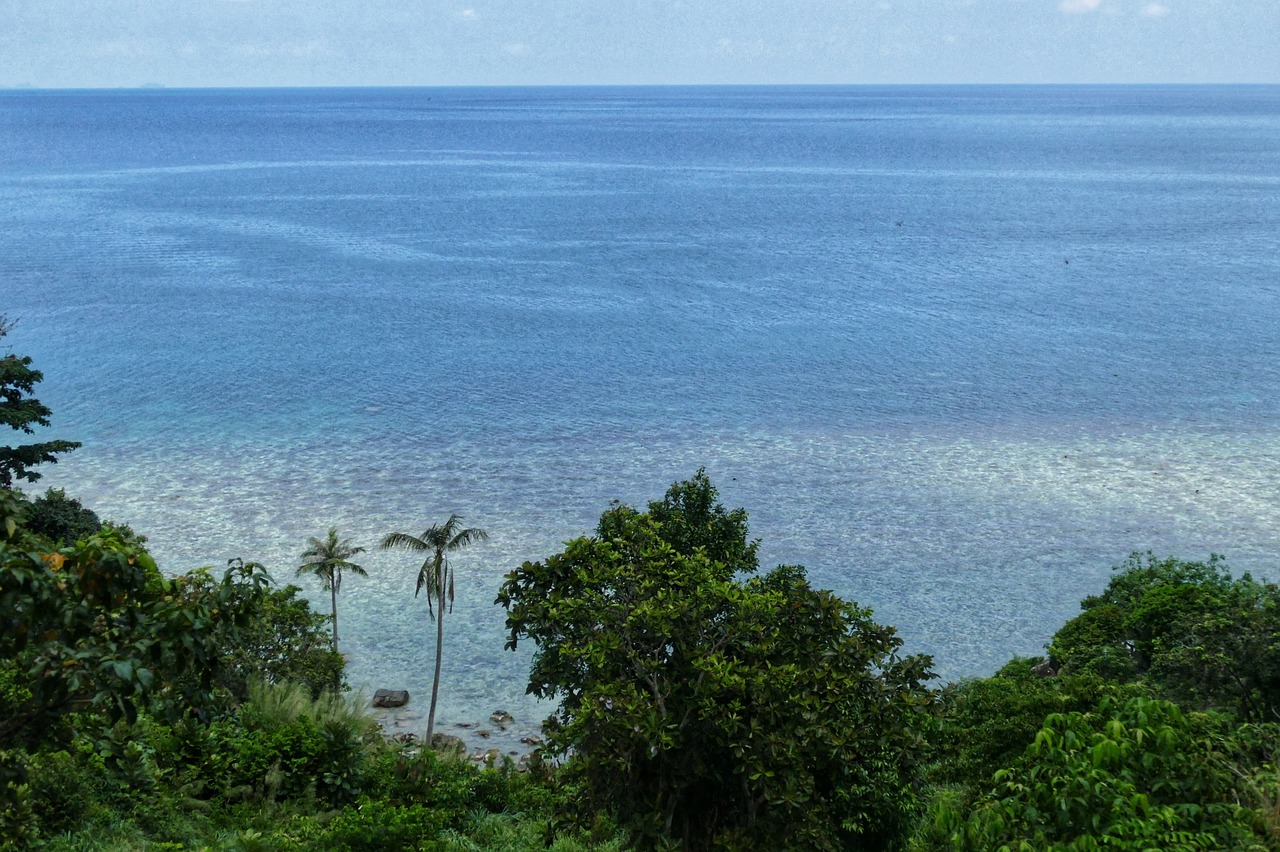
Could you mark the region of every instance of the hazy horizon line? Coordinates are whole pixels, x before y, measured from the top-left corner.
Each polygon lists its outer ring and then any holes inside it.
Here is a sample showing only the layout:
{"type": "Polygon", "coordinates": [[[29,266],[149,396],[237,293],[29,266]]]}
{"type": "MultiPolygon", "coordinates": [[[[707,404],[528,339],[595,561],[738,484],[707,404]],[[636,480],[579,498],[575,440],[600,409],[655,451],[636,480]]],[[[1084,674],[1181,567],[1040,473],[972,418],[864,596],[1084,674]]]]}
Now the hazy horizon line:
{"type": "Polygon", "coordinates": [[[330,84],[308,85],[272,84],[229,86],[215,85],[173,85],[158,83],[143,83],[131,86],[88,85],[74,86],[46,86],[24,83],[0,86],[0,92],[43,91],[48,92],[121,91],[242,91],[267,90],[384,90],[533,89],[672,89],[691,88],[714,89],[768,88],[785,89],[816,88],[1064,88],[1216,88],[1238,87],[1280,88],[1280,82],[1223,81],[1209,82],[1031,82],[1019,81],[997,82],[948,82],[784,82],[767,83],[753,82],[732,83],[716,82],[657,83],[519,83],[501,84],[487,83],[465,84],[330,84]]]}

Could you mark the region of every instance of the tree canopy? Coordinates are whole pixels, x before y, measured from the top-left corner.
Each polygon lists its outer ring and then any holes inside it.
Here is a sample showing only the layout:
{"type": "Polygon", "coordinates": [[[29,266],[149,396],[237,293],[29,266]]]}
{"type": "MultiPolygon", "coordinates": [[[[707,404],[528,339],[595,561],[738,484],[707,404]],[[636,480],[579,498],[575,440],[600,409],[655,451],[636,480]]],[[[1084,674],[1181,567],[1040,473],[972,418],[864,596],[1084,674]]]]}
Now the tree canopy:
{"type": "MultiPolygon", "coordinates": [[[[31,367],[32,358],[10,354],[0,356],[0,423],[25,434],[34,434],[36,426],[46,427],[50,425],[51,410],[32,395],[36,384],[43,380],[43,373],[31,367]]],[[[79,447],[81,443],[65,440],[52,440],[13,446],[0,446],[0,488],[9,489],[19,480],[36,482],[41,474],[33,469],[41,463],[56,463],[58,455],[71,451],[79,447]]],[[[4,338],[13,324],[0,316],[0,339],[4,338]]]]}
{"type": "Polygon", "coordinates": [[[1021,759],[994,775],[994,789],[956,832],[956,849],[975,852],[997,849],[1084,852],[1101,848],[1169,852],[1196,852],[1200,850],[1266,850],[1254,813],[1240,803],[1230,759],[1232,727],[1221,718],[1183,711],[1172,702],[1135,697],[1123,702],[1105,697],[1094,711],[1050,714],[1021,759]]]}
{"type": "Polygon", "coordinates": [[[251,621],[270,581],[259,565],[234,562],[218,581],[202,570],[170,579],[162,576],[147,552],[116,529],[106,528],[72,546],[46,551],[20,529],[0,543],[0,625],[0,653],[13,685],[0,730],[0,744],[26,738],[66,712],[84,706],[100,708],[112,716],[133,720],[142,706],[155,712],[180,715],[206,708],[227,648],[251,621]]]}
{"type": "Polygon", "coordinates": [[[528,691],[560,702],[548,728],[550,751],[567,760],[566,771],[584,781],[590,807],[612,811],[638,846],[657,846],[671,838],[688,848],[889,848],[906,833],[916,802],[915,783],[924,727],[933,702],[928,657],[899,655],[900,642],[893,629],[874,623],[868,610],[810,586],[802,568],[784,565],[763,576],[734,577],[754,573],[756,544],[747,540],[746,512],[724,510],[710,481],[701,470],[693,480],[676,484],[644,513],[617,504],[603,514],[596,536],[570,541],[563,552],[509,573],[497,600],[508,610],[509,649],[528,639],[536,644],[528,691]]]}
{"type": "Polygon", "coordinates": [[[1280,719],[1280,587],[1253,579],[1247,574],[1234,579],[1219,556],[1202,563],[1135,554],[1121,565],[1102,594],[1084,599],[1080,615],[1064,624],[1049,645],[1050,658],[1067,672],[1094,672],[1122,682],[1140,680],[1163,695],[1202,709],[1230,710],[1256,722],[1280,719]]]}

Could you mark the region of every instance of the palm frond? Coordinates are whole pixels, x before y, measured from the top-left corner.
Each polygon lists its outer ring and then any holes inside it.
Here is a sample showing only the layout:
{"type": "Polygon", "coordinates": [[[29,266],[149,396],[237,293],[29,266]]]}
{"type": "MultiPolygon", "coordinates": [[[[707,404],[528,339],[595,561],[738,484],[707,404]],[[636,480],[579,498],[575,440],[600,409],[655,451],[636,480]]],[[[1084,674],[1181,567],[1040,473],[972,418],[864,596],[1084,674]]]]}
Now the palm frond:
{"type": "Polygon", "coordinates": [[[318,578],[321,582],[324,590],[328,591],[333,582],[333,572],[331,566],[323,560],[316,560],[306,562],[299,566],[296,571],[296,576],[301,576],[305,574],[312,574],[318,578]]]}
{"type": "Polygon", "coordinates": [[[415,597],[426,591],[429,615],[434,618],[436,604],[448,603],[450,611],[455,598],[455,587],[454,576],[446,555],[474,543],[488,540],[488,533],[478,528],[460,529],[463,519],[454,512],[444,524],[432,525],[419,536],[396,532],[386,535],[380,545],[382,549],[398,549],[431,554],[420,566],[415,587],[415,597]]]}
{"type": "Polygon", "coordinates": [[[415,592],[415,596],[425,588],[427,592],[429,612],[432,605],[432,600],[439,595],[439,588],[443,585],[441,573],[446,569],[438,553],[423,563],[419,570],[415,592]]]}
{"type": "Polygon", "coordinates": [[[320,579],[325,590],[337,590],[341,583],[341,572],[346,570],[361,576],[369,576],[363,567],[350,561],[351,557],[366,551],[363,547],[353,545],[349,539],[340,539],[336,527],[330,527],[326,538],[309,537],[307,543],[307,547],[300,556],[303,561],[296,571],[297,575],[312,574],[320,579]]]}
{"type": "Polygon", "coordinates": [[[460,549],[475,543],[487,541],[490,538],[485,530],[477,528],[469,528],[456,533],[449,542],[447,549],[451,551],[460,549]]]}
{"type": "Polygon", "coordinates": [[[424,538],[420,538],[406,533],[394,532],[385,536],[380,544],[380,549],[403,549],[415,552],[429,551],[433,548],[424,538]]]}

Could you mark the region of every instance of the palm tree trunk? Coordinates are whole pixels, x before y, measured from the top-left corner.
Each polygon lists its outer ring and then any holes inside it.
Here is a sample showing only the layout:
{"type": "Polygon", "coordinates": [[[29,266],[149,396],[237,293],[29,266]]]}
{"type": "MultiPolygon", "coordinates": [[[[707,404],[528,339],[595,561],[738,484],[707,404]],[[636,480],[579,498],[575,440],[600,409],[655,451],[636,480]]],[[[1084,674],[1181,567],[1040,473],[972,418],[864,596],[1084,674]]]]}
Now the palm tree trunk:
{"type": "Polygon", "coordinates": [[[437,639],[435,663],[433,682],[428,718],[428,724],[426,737],[428,745],[432,743],[441,671],[443,634],[444,602],[443,588],[438,595],[438,607],[436,616],[437,630],[437,639]]]}
{"type": "Polygon", "coordinates": [[[332,635],[333,649],[335,653],[338,651],[338,621],[336,599],[336,587],[331,582],[332,622],[332,635]]]}

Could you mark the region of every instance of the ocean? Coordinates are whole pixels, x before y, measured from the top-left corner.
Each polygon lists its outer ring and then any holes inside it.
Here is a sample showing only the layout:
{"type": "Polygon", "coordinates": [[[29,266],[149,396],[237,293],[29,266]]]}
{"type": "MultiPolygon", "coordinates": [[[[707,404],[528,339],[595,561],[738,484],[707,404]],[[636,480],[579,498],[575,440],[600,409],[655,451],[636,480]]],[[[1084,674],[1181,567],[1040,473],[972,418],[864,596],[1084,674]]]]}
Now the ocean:
{"type": "MultiPolygon", "coordinates": [[[[347,578],[338,602],[352,685],[409,689],[415,702],[389,724],[422,728],[435,642],[411,556],[374,549],[387,531],[418,532],[456,512],[493,538],[458,555],[458,604],[447,620],[440,725],[477,721],[501,707],[531,731],[548,709],[524,696],[528,654],[503,651],[503,612],[492,603],[503,574],[588,532],[612,499],[640,506],[704,465],[727,506],[747,508],[764,565],[805,564],[814,583],[870,607],[946,679],[989,674],[1013,655],[1033,655],[1132,550],[1197,559],[1223,552],[1234,570],[1271,576],[1280,546],[1280,87],[806,87],[0,91],[0,313],[19,321],[5,343],[46,373],[37,395],[55,410],[52,435],[84,442],[38,484],[66,488],[104,516],[133,525],[171,573],[242,557],[289,581],[307,540],[333,527],[364,546],[369,579],[347,578]]],[[[328,597],[301,579],[322,611],[328,597]]]]}

